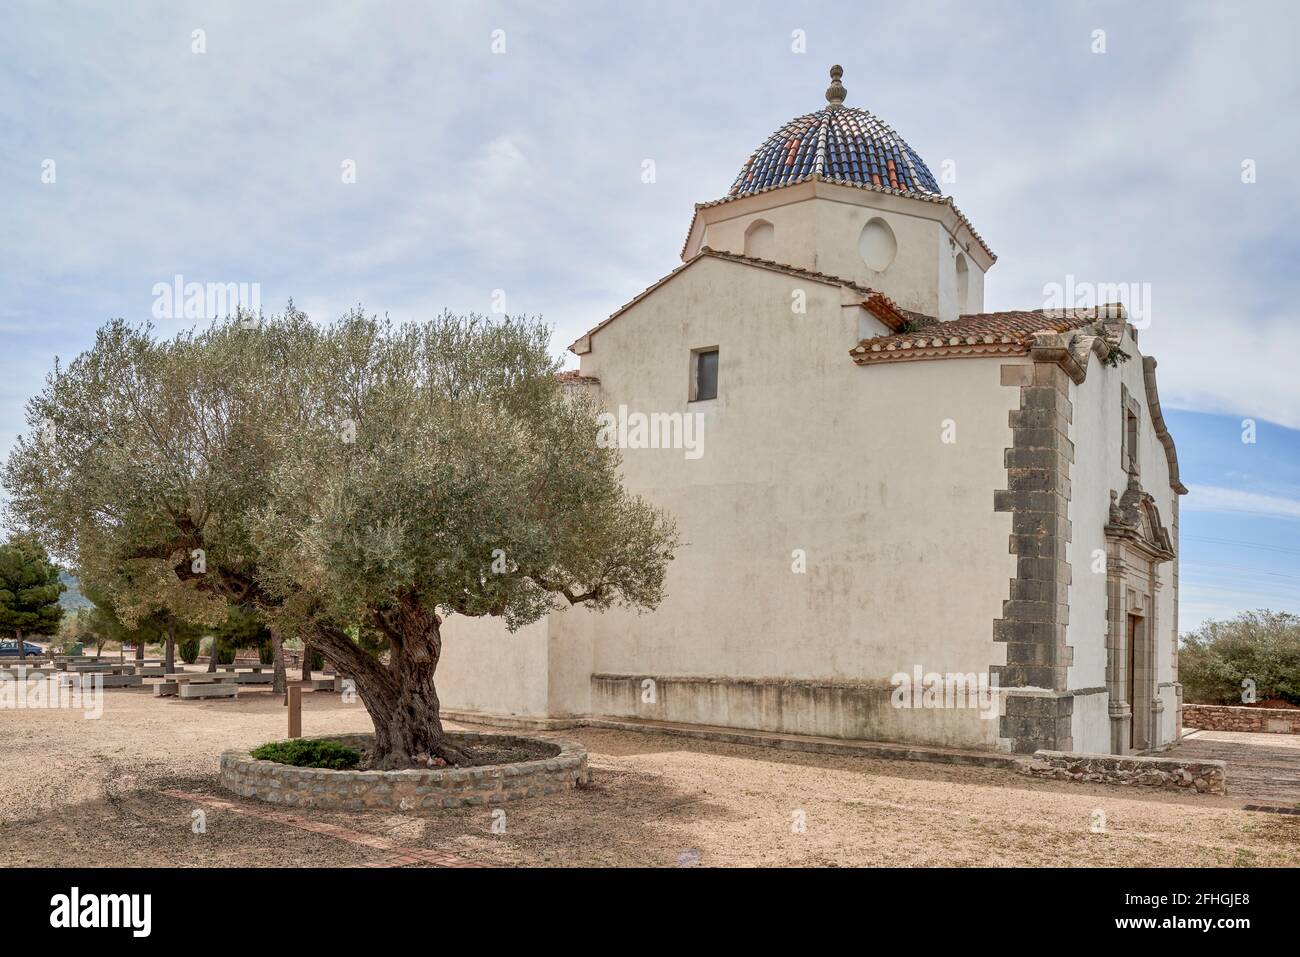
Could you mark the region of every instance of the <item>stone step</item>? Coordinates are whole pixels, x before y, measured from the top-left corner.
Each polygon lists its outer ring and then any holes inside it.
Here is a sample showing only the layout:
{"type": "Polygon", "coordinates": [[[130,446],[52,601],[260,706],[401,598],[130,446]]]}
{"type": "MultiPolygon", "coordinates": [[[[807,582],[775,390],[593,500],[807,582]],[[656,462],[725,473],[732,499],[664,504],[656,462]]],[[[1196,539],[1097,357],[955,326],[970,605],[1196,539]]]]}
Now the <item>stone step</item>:
{"type": "Polygon", "coordinates": [[[137,675],[129,674],[117,674],[97,673],[91,674],[59,673],[58,679],[60,684],[67,687],[79,686],[85,688],[93,687],[95,683],[104,688],[133,687],[143,686],[143,678],[137,675]]]}

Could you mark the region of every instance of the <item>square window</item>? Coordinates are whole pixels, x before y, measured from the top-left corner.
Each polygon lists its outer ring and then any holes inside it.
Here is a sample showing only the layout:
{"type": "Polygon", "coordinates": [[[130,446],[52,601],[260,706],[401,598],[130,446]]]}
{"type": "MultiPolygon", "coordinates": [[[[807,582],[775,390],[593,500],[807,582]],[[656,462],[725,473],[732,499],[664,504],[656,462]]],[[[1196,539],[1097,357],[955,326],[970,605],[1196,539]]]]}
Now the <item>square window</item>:
{"type": "Polygon", "coordinates": [[[693,401],[716,399],[718,392],[718,371],[719,353],[717,349],[698,351],[694,354],[693,387],[693,401]]]}

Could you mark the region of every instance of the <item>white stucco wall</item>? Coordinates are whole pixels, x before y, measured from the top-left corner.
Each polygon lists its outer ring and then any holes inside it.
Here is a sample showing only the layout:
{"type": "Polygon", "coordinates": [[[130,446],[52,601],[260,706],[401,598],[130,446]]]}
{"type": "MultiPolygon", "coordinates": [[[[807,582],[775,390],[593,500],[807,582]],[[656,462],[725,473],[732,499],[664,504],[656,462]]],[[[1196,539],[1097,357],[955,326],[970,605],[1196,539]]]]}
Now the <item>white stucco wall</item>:
{"type": "MultiPolygon", "coordinates": [[[[1119,448],[1121,370],[1108,368],[1091,353],[1085,382],[1071,386],[1072,420],[1069,436],[1074,445],[1074,462],[1071,469],[1072,498],[1070,503],[1071,539],[1067,557],[1071,565],[1070,616],[1067,628],[1067,644],[1073,648],[1073,662],[1068,674],[1068,686],[1073,689],[1104,687],[1106,682],[1107,653],[1106,648],[1108,603],[1105,529],[1109,514],[1109,489],[1124,490],[1126,478],[1116,478],[1117,469],[1121,475],[1119,448]]],[[[1109,751],[1108,739],[1101,751],[1109,751]]]]}
{"type": "MultiPolygon", "coordinates": [[[[704,258],[596,333],[581,371],[601,379],[600,399],[610,410],[697,413],[703,417],[704,454],[693,461],[681,449],[624,450],[624,484],[676,516],[684,542],[670,569],[665,600],[651,615],[616,609],[598,616],[578,608],[550,618],[548,630],[511,638],[478,633],[479,622],[448,621],[440,685],[447,706],[522,713],[580,713],[591,705],[586,681],[591,674],[793,679],[887,684],[895,672],[928,671],[985,674],[1006,655],[991,636],[1016,565],[1007,548],[1011,516],[993,512],[993,491],[1007,484],[1002,452],[1011,444],[1007,412],[1019,404],[1018,391],[1000,386],[997,358],[857,367],[848,352],[861,336],[861,310],[844,307],[841,289],[723,260],[704,258]],[[709,345],[720,348],[719,398],[704,402],[687,402],[691,351],[709,345]],[[795,288],[807,295],[807,314],[790,311],[795,288]],[[806,555],[806,574],[791,571],[796,548],[806,555]],[[482,654],[492,665],[475,675],[470,654],[482,654]],[[947,419],[957,441],[942,442],[947,419]]],[[[910,724],[955,745],[996,748],[997,722],[971,713],[917,714],[910,724]]],[[[882,735],[900,716],[886,714],[876,724],[882,735]]],[[[908,740],[907,730],[893,730],[891,739],[908,740]]],[[[724,708],[746,710],[734,697],[724,708]]]]}
{"type": "Polygon", "coordinates": [[[436,677],[442,707],[498,714],[538,716],[548,714],[552,657],[549,653],[550,619],[544,618],[511,634],[500,619],[487,617],[470,618],[460,615],[449,615],[443,625],[443,652],[436,677]]]}
{"type": "Polygon", "coordinates": [[[597,671],[633,671],[651,655],[669,673],[793,676],[888,676],[917,662],[943,670],[984,671],[989,665],[990,632],[1015,565],[1006,548],[1010,517],[992,512],[992,491],[1005,485],[1003,451],[1011,442],[1006,412],[1018,403],[1016,391],[1000,388],[997,360],[973,359],[858,368],[847,356],[858,335],[856,319],[841,308],[837,289],[730,262],[705,259],[598,333],[582,372],[600,377],[605,407],[702,413],[706,452],[694,462],[675,450],[626,450],[625,483],[678,516],[686,542],[669,576],[669,597],[653,616],[610,613],[611,625],[594,652],[597,671]],[[686,402],[689,351],[714,344],[720,348],[720,397],[705,403],[686,402]],[[791,314],[791,290],[807,290],[808,315],[791,314]],[[793,549],[807,551],[808,574],[791,574],[793,549]],[[956,425],[955,444],[940,441],[945,419],[956,425]]]}
{"type": "MultiPolygon", "coordinates": [[[[1074,444],[1070,514],[1072,538],[1068,551],[1072,575],[1067,643],[1073,648],[1073,663],[1068,675],[1070,689],[1104,687],[1106,680],[1107,579],[1104,562],[1096,563],[1096,554],[1106,550],[1104,527],[1108,520],[1111,489],[1122,495],[1129,481],[1122,459],[1123,435],[1122,386],[1141,409],[1139,433],[1139,470],[1142,487],[1154,497],[1165,527],[1173,534],[1174,492],[1170,486],[1167,456],[1151,418],[1140,349],[1127,332],[1120,345],[1132,358],[1113,369],[1091,354],[1085,381],[1072,387],[1073,419],[1069,436],[1074,444]]],[[[1158,683],[1174,682],[1173,662],[1175,609],[1177,598],[1174,563],[1159,565],[1155,621],[1158,683]]],[[[1175,689],[1160,689],[1167,712],[1161,717],[1160,744],[1170,741],[1176,719],[1169,711],[1176,708],[1175,689]]],[[[1076,750],[1109,751],[1110,740],[1074,743],[1076,750]]]]}
{"type": "MultiPolygon", "coordinates": [[[[531,715],[610,714],[994,749],[1000,747],[997,722],[968,713],[907,714],[881,708],[882,692],[853,699],[855,687],[885,689],[896,671],[983,673],[1005,661],[1005,646],[991,641],[1017,562],[1007,549],[1011,516],[993,511],[993,492],[1007,486],[1003,451],[1012,444],[1007,412],[1019,407],[1020,391],[1000,383],[1003,356],[856,367],[847,352],[864,334],[884,331],[836,287],[706,256],[593,335],[581,372],[600,378],[599,398],[609,410],[702,415],[704,455],[693,460],[681,449],[624,449],[624,484],[677,517],[683,543],[669,571],[666,598],[655,612],[565,610],[512,637],[495,621],[448,620],[440,685],[447,707],[531,715]],[[705,402],[688,402],[691,351],[705,346],[720,349],[719,397],[705,402]],[[649,706],[635,692],[645,677],[660,682],[661,697],[649,706]],[[795,289],[806,295],[806,315],[790,310],[795,289]],[[806,555],[806,574],[791,571],[796,548],[806,555]],[[949,421],[957,441],[941,441],[949,421]]],[[[1105,686],[1106,575],[1092,571],[1095,548],[1104,550],[1110,488],[1122,491],[1120,383],[1143,409],[1141,477],[1169,525],[1172,511],[1165,454],[1151,425],[1140,356],[1132,341],[1124,342],[1134,359],[1112,370],[1091,356],[1086,381],[1073,387],[1070,619],[1066,638],[1075,655],[1067,677],[1071,690],[1105,686]]],[[[1109,751],[1107,695],[1075,695],[1072,732],[1076,750],[1109,751]]],[[[1166,564],[1157,609],[1159,682],[1172,682],[1172,569],[1166,564]]],[[[1167,699],[1160,738],[1166,739],[1176,703],[1167,699]]]]}
{"type": "Polygon", "coordinates": [[[1108,711],[1109,696],[1105,693],[1075,695],[1071,720],[1072,747],[1074,751],[1085,753],[1108,753],[1111,749],[1110,737],[1111,733],[1111,723],[1108,711]]]}
{"type": "MultiPolygon", "coordinates": [[[[1177,495],[1171,487],[1167,455],[1152,423],[1140,348],[1130,335],[1126,333],[1122,347],[1134,357],[1119,367],[1130,396],[1141,406],[1139,437],[1139,470],[1142,487],[1153,496],[1162,522],[1172,535],[1177,495]]],[[[1175,615],[1177,598],[1176,561],[1161,564],[1158,568],[1157,618],[1156,622],[1158,682],[1174,682],[1173,661],[1176,644],[1175,615]]],[[[1116,436],[1112,453],[1118,462],[1119,442],[1116,436]]],[[[1116,466],[1122,475],[1122,466],[1116,466]]],[[[1116,485],[1122,491],[1124,485],[1116,485]]]]}
{"type": "Polygon", "coordinates": [[[1176,688],[1170,685],[1162,685],[1159,689],[1159,695],[1164,706],[1160,718],[1158,746],[1175,741],[1181,734],[1178,708],[1180,703],[1176,688]]]}

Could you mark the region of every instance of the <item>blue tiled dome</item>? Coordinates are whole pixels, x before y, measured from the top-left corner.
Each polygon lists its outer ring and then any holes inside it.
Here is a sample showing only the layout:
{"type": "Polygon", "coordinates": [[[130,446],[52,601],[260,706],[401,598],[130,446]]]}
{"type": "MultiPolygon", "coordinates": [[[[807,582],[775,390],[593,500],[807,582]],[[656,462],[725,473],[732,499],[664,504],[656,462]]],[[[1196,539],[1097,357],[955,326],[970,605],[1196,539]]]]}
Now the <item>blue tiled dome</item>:
{"type": "Polygon", "coordinates": [[[828,179],[875,186],[915,194],[942,197],[939,185],[919,155],[890,127],[868,111],[842,106],[846,90],[839,81],[843,70],[838,66],[831,68],[832,83],[826,94],[828,107],[789,121],[765,140],[743,166],[727,195],[736,196],[790,183],[815,174],[828,179]]]}

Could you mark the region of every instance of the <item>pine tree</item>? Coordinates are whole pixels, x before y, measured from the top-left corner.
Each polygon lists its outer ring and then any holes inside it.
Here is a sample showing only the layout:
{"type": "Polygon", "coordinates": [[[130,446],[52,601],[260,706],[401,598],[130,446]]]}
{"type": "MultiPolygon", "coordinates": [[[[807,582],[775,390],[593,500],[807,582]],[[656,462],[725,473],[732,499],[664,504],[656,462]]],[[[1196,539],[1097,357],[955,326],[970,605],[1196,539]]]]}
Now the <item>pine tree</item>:
{"type": "Polygon", "coordinates": [[[58,597],[66,588],[60,580],[58,567],[51,562],[45,549],[33,536],[19,535],[0,546],[0,630],[16,637],[20,661],[26,658],[25,637],[29,635],[56,635],[64,613],[58,597]]]}

